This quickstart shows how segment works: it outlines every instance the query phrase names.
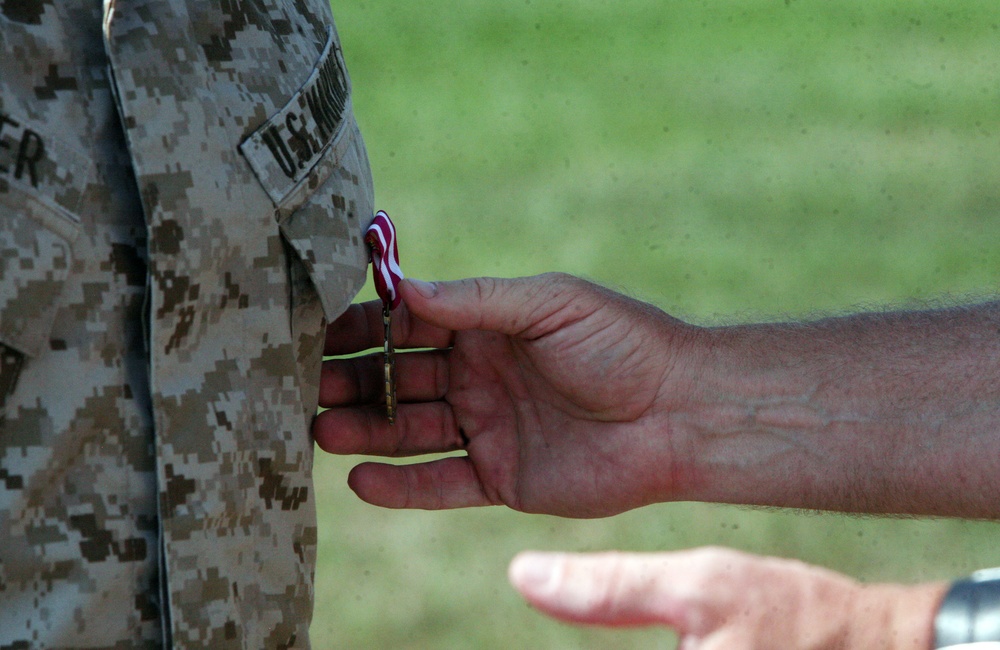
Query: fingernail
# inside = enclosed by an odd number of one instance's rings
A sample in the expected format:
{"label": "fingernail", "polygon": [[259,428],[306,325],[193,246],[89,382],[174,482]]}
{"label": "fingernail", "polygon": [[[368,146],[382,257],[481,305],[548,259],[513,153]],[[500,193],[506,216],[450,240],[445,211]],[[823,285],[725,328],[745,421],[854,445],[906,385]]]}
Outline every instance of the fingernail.
{"label": "fingernail", "polygon": [[420,295],[426,298],[433,298],[437,293],[437,286],[435,283],[431,283],[415,279],[406,279]]}
{"label": "fingernail", "polygon": [[556,575],[556,564],[553,558],[549,556],[535,553],[527,553],[516,557],[510,568],[510,580],[519,588],[529,588],[536,592],[550,588],[554,582]]}

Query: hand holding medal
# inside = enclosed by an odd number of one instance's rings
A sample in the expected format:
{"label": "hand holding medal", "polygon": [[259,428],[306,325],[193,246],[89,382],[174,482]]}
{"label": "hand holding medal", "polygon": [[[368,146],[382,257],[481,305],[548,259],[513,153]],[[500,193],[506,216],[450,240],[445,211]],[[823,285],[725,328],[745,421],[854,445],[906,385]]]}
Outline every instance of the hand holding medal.
{"label": "hand holding medal", "polygon": [[395,228],[387,213],[383,211],[378,211],[365,236],[365,241],[369,247],[373,266],[373,275],[376,291],[383,304],[383,316],[384,338],[383,354],[386,410],[389,423],[394,424],[397,404],[396,398],[395,359],[391,327],[391,311],[400,305],[398,286],[403,277],[399,262]]}

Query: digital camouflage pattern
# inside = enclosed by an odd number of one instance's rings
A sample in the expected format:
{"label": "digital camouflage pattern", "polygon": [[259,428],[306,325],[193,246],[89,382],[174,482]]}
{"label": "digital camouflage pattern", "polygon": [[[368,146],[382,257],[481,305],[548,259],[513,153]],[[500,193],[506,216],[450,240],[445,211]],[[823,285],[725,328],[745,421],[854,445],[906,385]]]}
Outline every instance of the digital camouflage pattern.
{"label": "digital camouflage pattern", "polygon": [[326,0],[191,2],[160,0],[63,2],[30,0],[0,3],[0,547],[0,648],[121,647],[306,648],[312,609],[316,530],[309,424],[317,402],[324,322],[339,315],[364,281],[366,257],[362,236],[373,214],[370,172],[350,104],[350,85]]}

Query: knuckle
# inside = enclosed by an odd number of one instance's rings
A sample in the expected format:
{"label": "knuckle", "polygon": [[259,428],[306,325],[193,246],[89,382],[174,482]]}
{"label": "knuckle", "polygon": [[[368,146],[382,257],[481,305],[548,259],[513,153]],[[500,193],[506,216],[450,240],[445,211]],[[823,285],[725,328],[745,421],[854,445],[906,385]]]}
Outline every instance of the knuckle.
{"label": "knuckle", "polygon": [[596,611],[612,614],[626,606],[638,595],[649,590],[650,584],[648,577],[639,576],[629,569],[625,560],[619,553],[608,553],[598,558],[591,575],[591,599],[589,605]]}
{"label": "knuckle", "polygon": [[489,302],[494,298],[497,292],[498,284],[496,278],[486,277],[473,278],[473,286],[475,290],[477,299],[480,303]]}

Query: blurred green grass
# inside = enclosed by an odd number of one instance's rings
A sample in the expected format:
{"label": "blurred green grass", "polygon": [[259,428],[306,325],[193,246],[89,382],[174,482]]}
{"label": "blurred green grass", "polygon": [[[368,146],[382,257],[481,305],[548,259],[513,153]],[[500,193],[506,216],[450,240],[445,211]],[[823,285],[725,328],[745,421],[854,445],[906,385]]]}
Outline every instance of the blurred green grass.
{"label": "blurred green grass", "polygon": [[[468,2],[367,0],[333,5],[354,87],[354,105],[369,148],[379,206],[394,216],[400,235],[404,271],[426,279],[568,271],[626,291],[695,323],[718,323],[813,316],[865,308],[947,303],[993,295],[1000,272],[1000,7],[989,1],[926,2],[788,0],[685,2],[570,0]],[[347,470],[360,459],[318,455],[316,463],[320,537],[314,641],[317,648],[671,648],[674,638],[667,630],[609,631],[556,624],[528,609],[505,583],[509,558],[521,548],[658,550],[717,544],[807,560],[871,581],[945,578],[1000,561],[996,524],[945,520],[887,520],[694,504],[665,504],[598,521],[568,521],[491,509],[442,513],[381,511],[359,502],[345,486]]]}

